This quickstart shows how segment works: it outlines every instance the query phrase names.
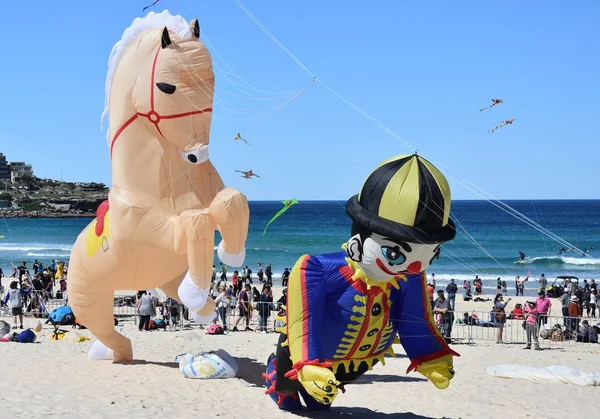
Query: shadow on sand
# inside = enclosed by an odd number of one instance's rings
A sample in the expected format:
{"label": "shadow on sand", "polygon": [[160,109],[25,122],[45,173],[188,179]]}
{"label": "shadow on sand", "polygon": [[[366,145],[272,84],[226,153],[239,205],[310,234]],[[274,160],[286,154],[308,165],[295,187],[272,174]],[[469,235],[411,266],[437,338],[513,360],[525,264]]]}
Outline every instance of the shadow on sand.
{"label": "shadow on sand", "polygon": [[428,380],[425,378],[409,376],[399,375],[385,375],[365,374],[352,384],[359,384],[382,383],[411,382],[423,382]]}
{"label": "shadow on sand", "polygon": [[264,387],[266,383],[264,378],[262,378],[261,374],[266,372],[266,364],[249,358],[243,357],[236,357],[238,364],[239,370],[238,374],[238,378],[245,381],[253,386],[258,387]]}
{"label": "shadow on sand", "polygon": [[179,364],[176,362],[158,362],[154,361],[138,360],[132,360],[134,361],[126,362],[116,362],[115,360],[114,364],[121,365],[154,365],[172,368],[179,368]]}
{"label": "shadow on sand", "polygon": [[312,411],[306,410],[291,412],[297,416],[309,418],[319,418],[346,417],[360,419],[358,418],[370,419],[374,418],[405,419],[435,419],[434,417],[418,415],[410,412],[404,413],[386,413],[374,411],[366,408],[356,407],[334,407],[327,411]]}

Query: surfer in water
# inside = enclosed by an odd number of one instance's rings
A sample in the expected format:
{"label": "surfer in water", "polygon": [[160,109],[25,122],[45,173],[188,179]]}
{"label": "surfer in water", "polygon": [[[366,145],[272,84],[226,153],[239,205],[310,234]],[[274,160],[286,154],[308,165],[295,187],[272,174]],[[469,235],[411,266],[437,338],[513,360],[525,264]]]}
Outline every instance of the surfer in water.
{"label": "surfer in water", "polygon": [[521,261],[524,261],[526,256],[522,251],[519,251],[519,256]]}

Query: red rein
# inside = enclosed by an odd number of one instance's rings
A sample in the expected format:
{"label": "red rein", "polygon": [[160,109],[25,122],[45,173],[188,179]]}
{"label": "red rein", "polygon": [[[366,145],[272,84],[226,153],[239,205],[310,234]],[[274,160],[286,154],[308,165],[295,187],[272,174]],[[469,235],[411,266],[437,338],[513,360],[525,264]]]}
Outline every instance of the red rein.
{"label": "red rein", "polygon": [[155,73],[158,56],[162,48],[163,47],[159,46],[155,55],[152,67],[151,78],[151,109],[149,112],[145,113],[138,112],[131,117],[121,126],[112,139],[110,147],[111,159],[114,145],[117,139],[129,125],[130,125],[139,117],[144,117],[154,124],[160,135],[164,137],[159,126],[160,121],[164,119],[174,119],[208,112],[212,112],[212,108],[208,108],[201,110],[197,110],[183,113],[167,115],[161,115],[155,111],[154,103],[155,77]]}

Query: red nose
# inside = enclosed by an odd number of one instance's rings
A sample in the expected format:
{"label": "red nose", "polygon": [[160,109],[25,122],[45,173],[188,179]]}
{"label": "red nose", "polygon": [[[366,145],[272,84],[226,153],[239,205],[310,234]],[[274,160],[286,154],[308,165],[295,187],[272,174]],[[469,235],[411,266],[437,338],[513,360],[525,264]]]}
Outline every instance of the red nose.
{"label": "red nose", "polygon": [[421,272],[421,268],[422,266],[420,261],[417,261],[412,263],[407,267],[407,271],[412,274],[415,274]]}

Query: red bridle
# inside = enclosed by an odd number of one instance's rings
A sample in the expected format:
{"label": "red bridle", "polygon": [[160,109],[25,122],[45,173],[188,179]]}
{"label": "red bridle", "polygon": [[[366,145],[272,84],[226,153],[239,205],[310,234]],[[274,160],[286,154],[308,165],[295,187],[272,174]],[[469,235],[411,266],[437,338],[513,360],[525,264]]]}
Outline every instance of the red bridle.
{"label": "red bridle", "polygon": [[139,117],[144,117],[154,124],[160,135],[164,137],[159,126],[160,121],[164,119],[173,119],[200,114],[207,112],[212,112],[212,108],[208,108],[201,110],[197,110],[184,113],[165,115],[160,115],[154,108],[154,91],[156,86],[154,82],[155,78],[155,72],[158,56],[162,48],[163,47],[159,46],[155,55],[152,67],[151,78],[151,110],[146,113],[138,112],[131,117],[121,126],[112,139],[110,147],[110,153],[112,158],[112,150],[117,139],[129,125],[130,125]]}

